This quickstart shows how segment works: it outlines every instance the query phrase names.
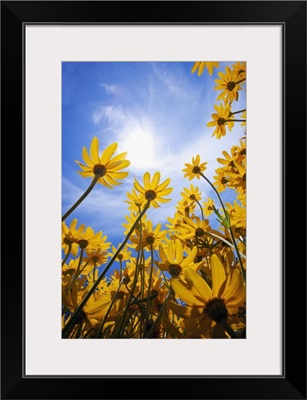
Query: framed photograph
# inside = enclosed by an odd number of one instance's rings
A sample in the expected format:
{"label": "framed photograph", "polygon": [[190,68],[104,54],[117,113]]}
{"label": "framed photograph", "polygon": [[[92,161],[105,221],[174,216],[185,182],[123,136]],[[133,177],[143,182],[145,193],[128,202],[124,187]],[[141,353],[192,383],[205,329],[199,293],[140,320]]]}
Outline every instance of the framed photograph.
{"label": "framed photograph", "polygon": [[[3,169],[3,208],[3,237],[11,241],[2,247],[1,363],[1,395],[3,399],[152,399],[306,399],[306,276],[305,226],[306,177],[306,1],[128,2],[106,1],[25,2],[5,1],[1,3],[2,156],[9,169]],[[14,240],[19,226],[22,230],[22,244]],[[21,190],[22,208],[12,201]]]}

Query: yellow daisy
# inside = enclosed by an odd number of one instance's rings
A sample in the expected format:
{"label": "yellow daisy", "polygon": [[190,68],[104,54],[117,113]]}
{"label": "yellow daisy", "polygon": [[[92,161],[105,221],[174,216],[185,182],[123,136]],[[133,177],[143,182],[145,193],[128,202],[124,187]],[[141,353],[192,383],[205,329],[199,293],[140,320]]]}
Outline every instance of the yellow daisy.
{"label": "yellow daisy", "polygon": [[176,314],[184,319],[185,325],[185,332],[188,337],[197,338],[201,338],[210,337],[211,328],[217,324],[229,332],[229,325],[240,322],[235,316],[238,312],[240,306],[244,304],[246,296],[246,289],[241,275],[238,269],[234,269],[233,272],[228,271],[225,274],[225,270],[218,256],[214,253],[210,259],[212,275],[212,289],[207,283],[197,272],[190,268],[186,268],[184,272],[187,284],[178,279],[171,278],[170,282],[171,286],[176,294],[186,305],[182,306],[174,302],[169,302],[168,307]]}
{"label": "yellow daisy", "polygon": [[195,62],[192,68],[191,73],[194,73],[197,69],[198,71],[198,76],[201,76],[206,66],[210,76],[212,76],[214,68],[218,68],[219,66],[219,62],[201,62],[197,61],[199,62]]}
{"label": "yellow daisy", "polygon": [[220,78],[214,81],[218,85],[213,89],[218,90],[222,90],[221,94],[217,98],[217,100],[223,100],[226,102],[232,103],[235,99],[237,102],[239,95],[239,90],[242,90],[240,83],[246,79],[244,78],[239,78],[236,70],[231,70],[227,65],[226,69],[226,73],[220,72],[218,74]]}
{"label": "yellow daisy", "polygon": [[163,183],[159,184],[161,176],[159,171],[153,175],[152,180],[149,172],[146,172],[143,177],[144,187],[135,179],[134,186],[136,190],[142,194],[144,199],[149,202],[156,208],[160,207],[157,202],[162,202],[162,203],[170,201],[172,199],[167,199],[163,197],[173,192],[173,188],[167,188],[170,182],[170,178],[166,179]]}
{"label": "yellow daisy", "polygon": [[215,126],[215,129],[212,135],[212,136],[216,135],[217,139],[220,139],[221,137],[226,135],[226,126],[231,132],[233,125],[234,127],[234,122],[231,120],[234,118],[231,114],[230,106],[226,104],[224,106],[221,102],[220,106],[216,105],[214,105],[214,107],[217,112],[212,114],[213,121],[210,121],[206,126],[211,127]]}
{"label": "yellow daisy", "polygon": [[85,146],[84,148],[83,146],[82,155],[85,165],[80,162],[75,160],[82,170],[77,173],[84,177],[92,177],[97,179],[99,183],[109,188],[122,183],[116,180],[125,178],[128,176],[128,172],[121,172],[120,170],[127,168],[131,162],[125,159],[127,152],[123,152],[112,158],[119,144],[115,143],[109,145],[102,153],[99,157],[99,141],[97,137],[93,137],[90,147],[90,156]]}
{"label": "yellow daisy", "polygon": [[155,261],[156,264],[161,271],[165,271],[169,273],[173,278],[177,278],[183,274],[185,268],[191,268],[196,271],[203,263],[203,261],[196,263],[194,261],[197,255],[198,251],[196,246],[189,253],[187,257],[184,257],[184,252],[182,244],[179,239],[174,240],[176,241],[170,240],[166,248],[163,248],[160,244],[159,249],[159,255],[162,262]]}
{"label": "yellow daisy", "polygon": [[196,177],[198,179],[200,179],[200,177],[202,174],[202,172],[206,170],[206,166],[207,162],[200,163],[200,156],[196,154],[196,158],[192,157],[192,163],[193,164],[185,163],[186,168],[185,168],[181,171],[185,172],[184,177],[186,177],[190,180],[191,180]]}

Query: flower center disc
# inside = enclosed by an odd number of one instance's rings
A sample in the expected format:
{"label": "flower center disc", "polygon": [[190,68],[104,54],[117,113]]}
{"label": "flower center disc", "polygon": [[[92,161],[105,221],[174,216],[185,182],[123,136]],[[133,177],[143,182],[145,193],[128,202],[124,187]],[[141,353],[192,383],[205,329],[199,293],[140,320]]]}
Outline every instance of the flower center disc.
{"label": "flower center disc", "polygon": [[88,241],[83,239],[81,240],[79,240],[78,243],[81,249],[82,247],[83,249],[87,247],[88,245]]}
{"label": "flower center disc", "polygon": [[201,237],[205,235],[205,233],[204,229],[200,228],[197,228],[195,232],[195,234],[197,237]]}
{"label": "flower center disc", "polygon": [[220,323],[227,320],[228,316],[228,311],[225,304],[224,300],[219,298],[212,298],[207,304],[205,310],[209,317],[214,321],[218,323]]}
{"label": "flower center disc", "polygon": [[94,175],[97,176],[101,177],[105,175],[106,173],[106,169],[104,165],[98,164],[93,167],[93,169]]}
{"label": "flower center disc", "polygon": [[235,82],[228,82],[227,87],[228,90],[231,91],[235,88],[236,84]]}
{"label": "flower center disc", "polygon": [[179,275],[182,269],[179,265],[175,264],[170,264],[169,267],[169,272],[172,277],[177,278]]}
{"label": "flower center disc", "polygon": [[145,192],[145,196],[146,200],[152,201],[153,200],[158,196],[156,195],[155,191],[151,190],[149,190]]}
{"label": "flower center disc", "polygon": [[201,171],[199,166],[194,166],[192,170],[193,173],[196,174],[200,173]]}

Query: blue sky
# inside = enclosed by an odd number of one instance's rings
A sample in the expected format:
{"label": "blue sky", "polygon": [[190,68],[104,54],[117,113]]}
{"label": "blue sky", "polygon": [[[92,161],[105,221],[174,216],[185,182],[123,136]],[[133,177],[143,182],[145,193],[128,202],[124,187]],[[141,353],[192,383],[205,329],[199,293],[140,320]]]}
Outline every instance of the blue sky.
{"label": "blue sky", "polygon": [[[126,193],[132,191],[134,176],[141,182],[145,171],[152,173],[160,171],[162,181],[170,177],[173,191],[169,197],[173,200],[164,204],[158,209],[150,208],[147,214],[154,224],[167,222],[165,218],[174,216],[176,203],[181,199],[180,193],[184,187],[189,188],[191,183],[202,191],[202,202],[208,197],[216,199],[215,195],[205,180],[194,179],[190,181],[183,177],[184,162],[190,163],[193,156],[200,155],[202,161],[208,162],[205,173],[208,178],[212,179],[215,169],[221,166],[215,159],[222,156],[223,149],[229,152],[232,145],[239,144],[239,139],[244,136],[244,128],[237,122],[230,133],[220,139],[211,136],[214,129],[206,126],[214,112],[214,104],[221,104],[215,100],[220,92],[214,89],[218,71],[224,71],[226,65],[230,66],[237,61],[221,62],[219,67],[210,78],[206,69],[201,77],[191,71],[194,62],[62,62],[62,205],[63,215],[90,185],[91,179],[81,177],[77,172],[79,168],[75,160],[82,161],[82,146],[89,148],[92,138],[98,136],[100,143],[100,151],[113,142],[118,142],[118,152],[128,151],[127,159],[131,161],[129,175],[120,186],[110,189],[98,184],[86,199],[66,220],[67,226],[76,217],[80,223],[90,226],[96,231],[102,231],[115,246],[124,240],[122,223],[126,222],[124,216],[130,214],[126,201]],[[245,90],[241,90],[238,102],[233,103],[232,112],[246,108]],[[222,199],[228,201],[233,197],[231,191],[221,193]]]}

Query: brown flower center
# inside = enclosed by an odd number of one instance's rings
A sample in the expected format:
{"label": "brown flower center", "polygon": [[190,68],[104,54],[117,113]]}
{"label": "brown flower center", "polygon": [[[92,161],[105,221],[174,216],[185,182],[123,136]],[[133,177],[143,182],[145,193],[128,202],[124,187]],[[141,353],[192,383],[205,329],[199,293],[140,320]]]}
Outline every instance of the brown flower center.
{"label": "brown flower center", "polygon": [[194,174],[198,174],[202,171],[201,170],[199,166],[194,166],[192,170],[192,171]]}
{"label": "brown flower center", "polygon": [[220,298],[212,298],[214,299],[209,300],[205,308],[205,311],[211,319],[217,323],[220,323],[227,320],[228,316],[228,311],[225,304],[224,300]]}
{"label": "brown flower center", "polygon": [[235,82],[228,82],[227,84],[227,88],[230,92],[231,91],[235,88],[236,84]]}
{"label": "brown flower center", "polygon": [[201,228],[197,228],[195,232],[195,234],[197,237],[201,237],[205,235],[205,230]]}
{"label": "brown flower center", "polygon": [[191,194],[189,198],[192,200],[196,200],[196,196],[193,194]]}
{"label": "brown flower center", "polygon": [[105,175],[106,174],[106,170],[105,166],[100,164],[96,164],[93,168],[94,175],[97,176],[101,177]]}
{"label": "brown flower center", "polygon": [[221,183],[225,185],[228,181],[226,178],[222,177],[221,182]]}
{"label": "brown flower center", "polygon": [[150,245],[152,245],[154,243],[155,239],[153,236],[148,236],[146,239],[146,243]]}
{"label": "brown flower center", "polygon": [[152,201],[153,200],[157,197],[156,192],[152,190],[148,190],[145,192],[145,196],[146,200]]}
{"label": "brown flower center", "polygon": [[177,278],[179,276],[182,269],[179,265],[175,264],[170,264],[169,267],[169,271],[170,275],[174,278]]}
{"label": "brown flower center", "polygon": [[78,241],[79,247],[84,249],[88,246],[89,242],[86,240],[82,239]]}
{"label": "brown flower center", "polygon": [[226,120],[223,118],[219,118],[217,122],[219,126],[221,126],[225,124]]}

